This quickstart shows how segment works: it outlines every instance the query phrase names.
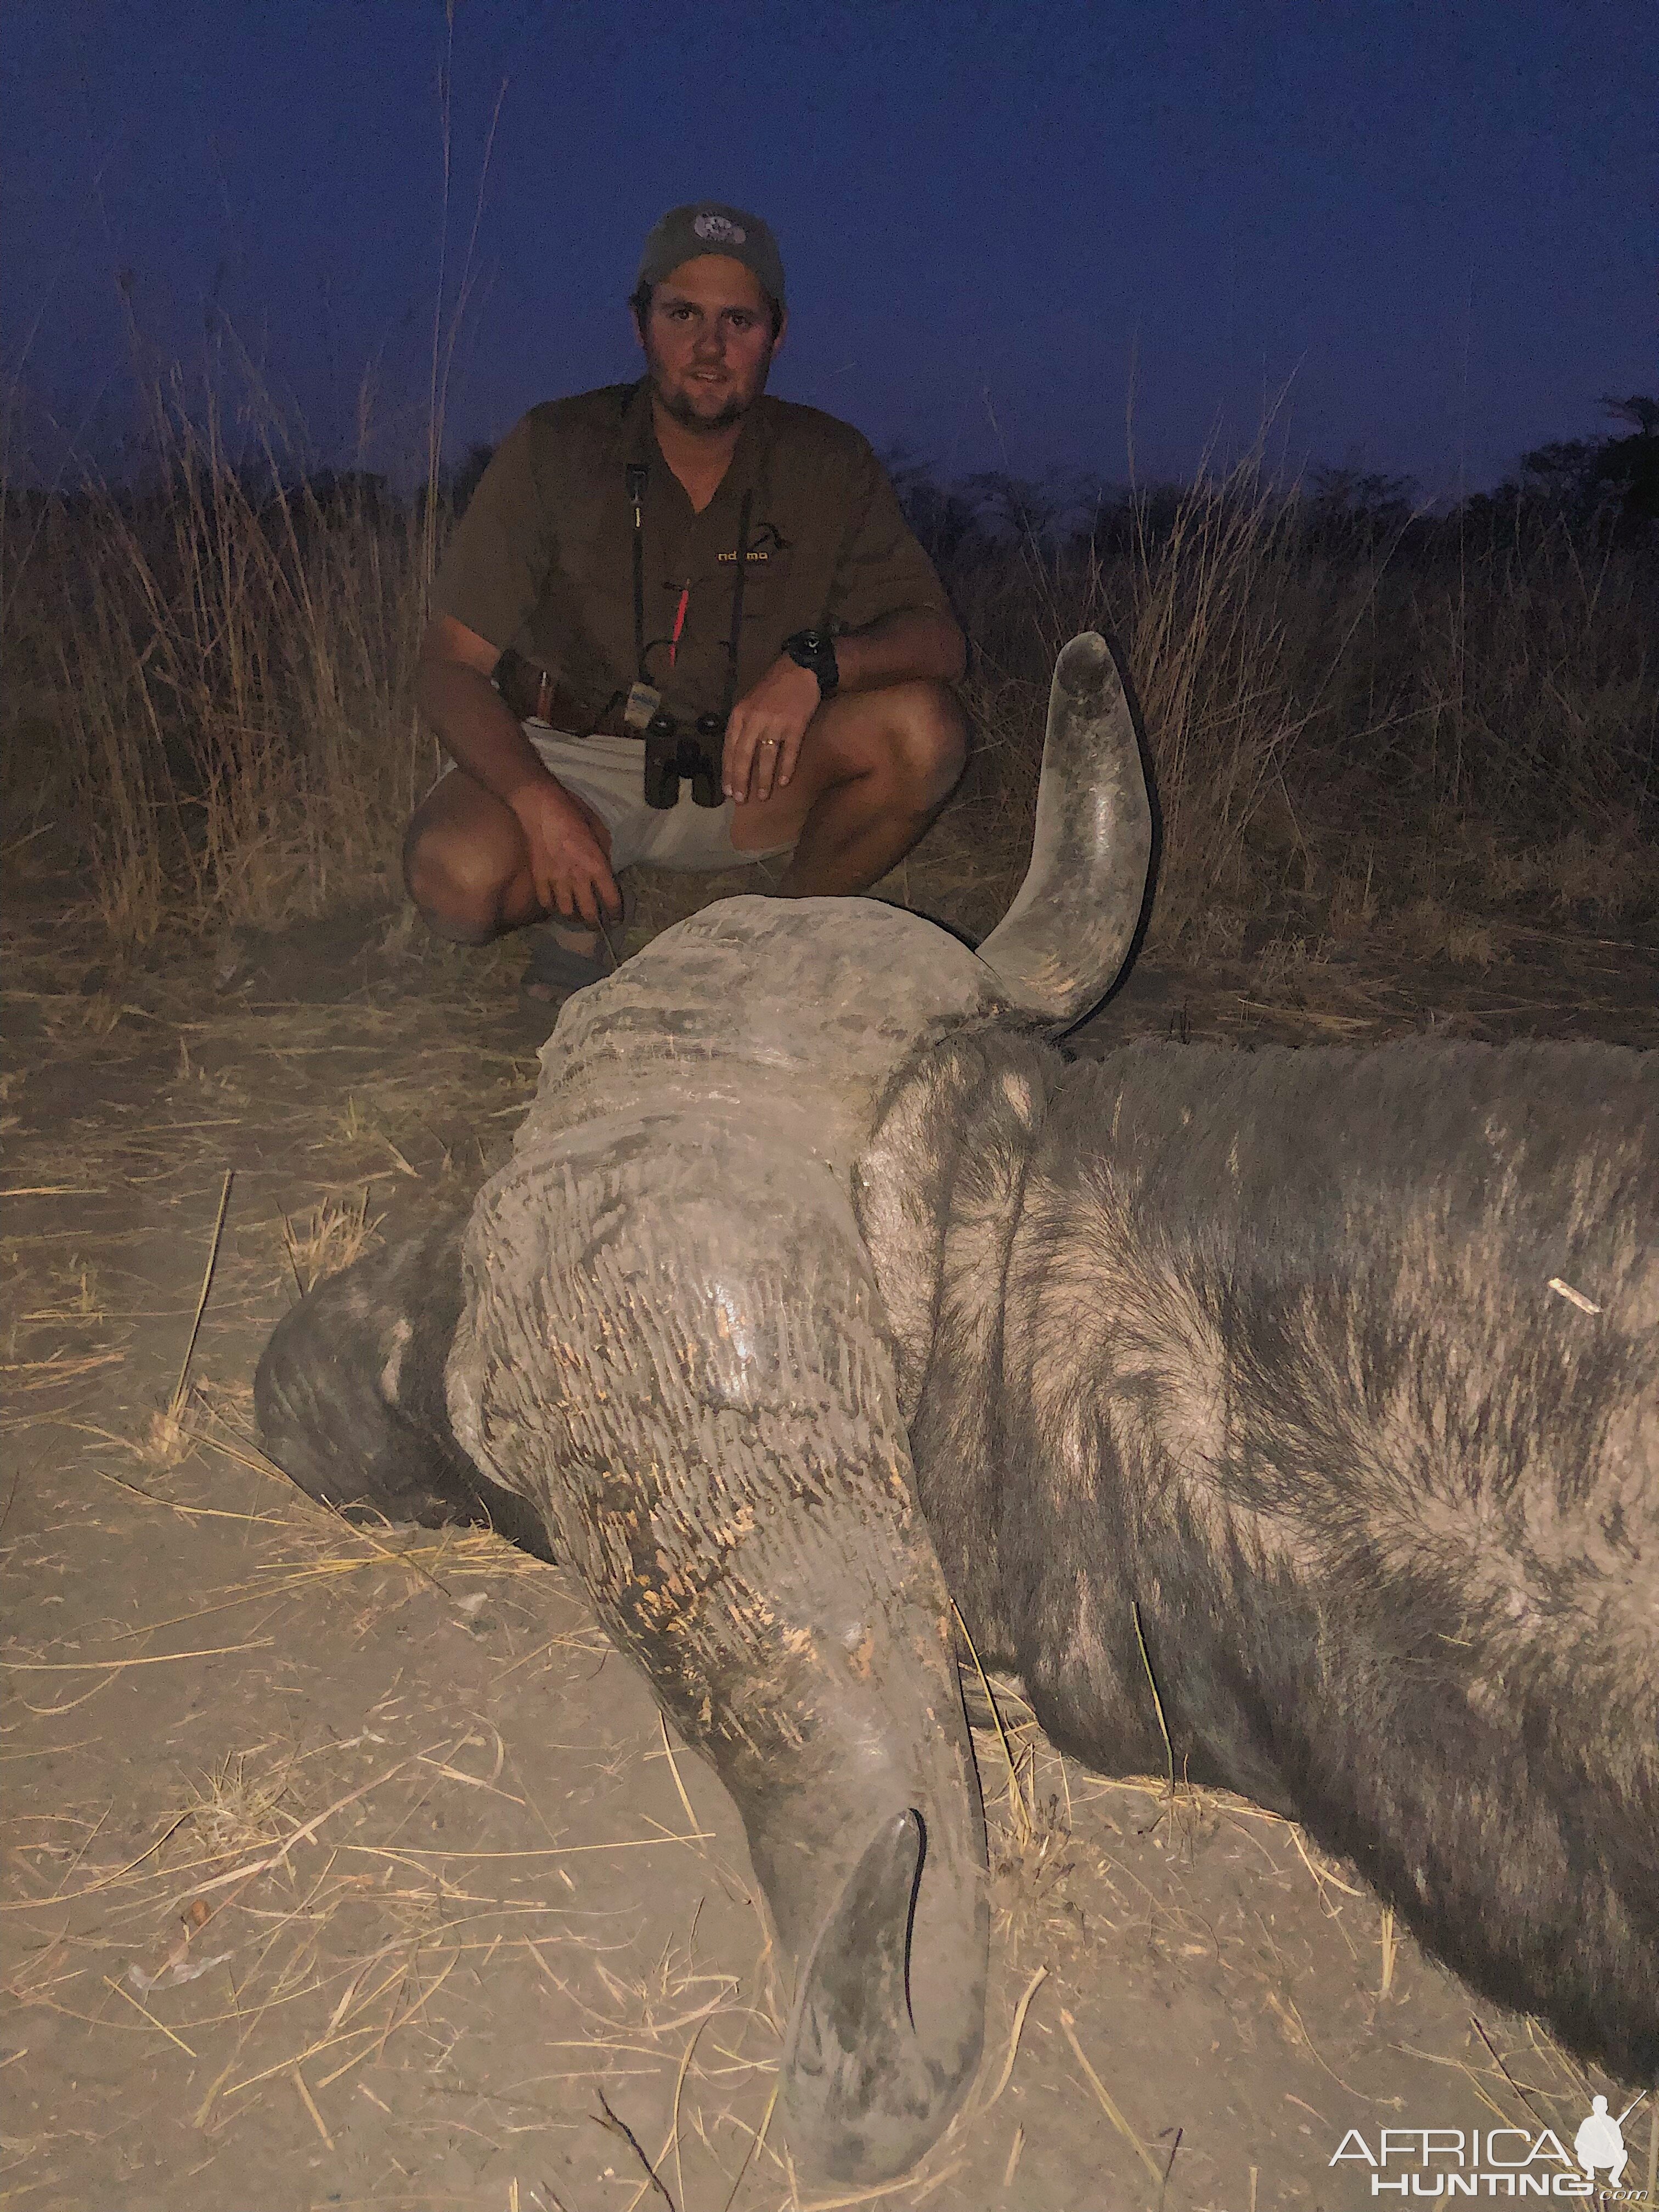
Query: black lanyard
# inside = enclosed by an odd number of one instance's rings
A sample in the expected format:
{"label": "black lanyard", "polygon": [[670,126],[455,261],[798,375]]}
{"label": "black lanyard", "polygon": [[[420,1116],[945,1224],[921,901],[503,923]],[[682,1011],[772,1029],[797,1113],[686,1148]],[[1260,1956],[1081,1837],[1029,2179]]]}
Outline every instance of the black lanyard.
{"label": "black lanyard", "polygon": [[[625,481],[633,512],[632,564],[636,673],[641,683],[649,684],[647,653],[665,640],[656,640],[648,648],[645,638],[645,595],[642,531],[642,500],[648,477],[648,465],[632,461],[625,465]],[[727,643],[728,660],[722,714],[728,720],[737,699],[738,656],[753,493],[752,488],[745,492],[740,510],[729,637]]]}

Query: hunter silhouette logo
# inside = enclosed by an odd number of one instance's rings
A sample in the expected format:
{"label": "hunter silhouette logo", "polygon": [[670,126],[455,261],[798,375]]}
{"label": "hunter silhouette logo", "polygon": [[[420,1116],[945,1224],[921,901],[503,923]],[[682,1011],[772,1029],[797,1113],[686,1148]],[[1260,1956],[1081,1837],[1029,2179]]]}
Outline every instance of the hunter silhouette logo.
{"label": "hunter silhouette logo", "polygon": [[1574,2152],[1584,2173],[1593,2179],[1597,2168],[1608,2168],[1607,2186],[1615,2189],[1619,2186],[1628,2156],[1623,2140],[1621,2121],[1633,2106],[1617,2121],[1608,2114],[1607,2096],[1597,2094],[1593,2099],[1592,2110],[1579,2127],[1574,2139]]}
{"label": "hunter silhouette logo", "polygon": [[743,228],[721,214],[704,210],[694,218],[692,227],[695,234],[707,243],[740,244],[745,242],[746,234]]}

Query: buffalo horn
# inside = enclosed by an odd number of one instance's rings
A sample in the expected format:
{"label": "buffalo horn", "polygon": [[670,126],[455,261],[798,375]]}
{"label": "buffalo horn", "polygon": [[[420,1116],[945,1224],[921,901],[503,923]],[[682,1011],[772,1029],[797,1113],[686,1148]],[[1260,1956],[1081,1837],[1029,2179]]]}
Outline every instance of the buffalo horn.
{"label": "buffalo horn", "polygon": [[1021,887],[1005,916],[978,949],[1012,1003],[1058,1030],[1074,1024],[1106,994],[1130,950],[1141,912],[1152,857],[1152,811],[1142,762],[1140,717],[1125,659],[1114,641],[1099,632],[1085,632],[1069,641],[1059,657],[1051,688],[1031,860]]}

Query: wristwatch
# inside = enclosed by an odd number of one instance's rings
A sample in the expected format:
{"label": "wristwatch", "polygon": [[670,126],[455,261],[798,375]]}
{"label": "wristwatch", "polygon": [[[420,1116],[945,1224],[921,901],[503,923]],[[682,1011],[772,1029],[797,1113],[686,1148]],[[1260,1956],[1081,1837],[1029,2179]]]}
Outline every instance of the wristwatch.
{"label": "wristwatch", "polygon": [[799,665],[815,674],[819,684],[821,700],[827,700],[836,692],[839,683],[839,672],[833,635],[828,629],[811,628],[799,630],[784,640],[781,650]]}

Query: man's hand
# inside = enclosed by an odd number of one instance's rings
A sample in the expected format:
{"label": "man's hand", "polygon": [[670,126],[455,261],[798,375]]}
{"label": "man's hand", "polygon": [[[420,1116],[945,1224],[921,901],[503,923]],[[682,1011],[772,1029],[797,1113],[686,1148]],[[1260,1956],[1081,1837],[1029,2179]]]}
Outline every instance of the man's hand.
{"label": "man's hand", "polygon": [[795,771],[806,728],[821,702],[817,677],[783,654],[733,709],[726,732],[722,781],[726,796],[738,802],[763,800],[789,783]]}
{"label": "man's hand", "polygon": [[622,899],[607,858],[606,843],[598,833],[602,828],[591,809],[545,771],[504,795],[525,836],[536,896],[544,911],[599,927],[602,908],[614,922],[622,911]]}
{"label": "man's hand", "polygon": [[609,864],[609,833],[600,817],[552,776],[489,680],[498,656],[497,647],[449,617],[433,616],[422,641],[416,685],[417,702],[460,769],[513,813],[524,838],[534,898],[542,913],[598,927],[602,907],[619,915],[623,902]]}

